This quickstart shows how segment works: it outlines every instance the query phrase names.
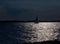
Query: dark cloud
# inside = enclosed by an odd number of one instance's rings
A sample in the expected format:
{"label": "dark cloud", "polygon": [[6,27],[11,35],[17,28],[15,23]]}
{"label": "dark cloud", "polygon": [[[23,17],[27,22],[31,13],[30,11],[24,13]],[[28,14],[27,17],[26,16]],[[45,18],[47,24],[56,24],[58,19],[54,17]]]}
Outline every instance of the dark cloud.
{"label": "dark cloud", "polygon": [[[33,18],[34,20],[35,16],[37,16],[38,15],[40,20],[44,19],[43,20],[60,20],[60,3],[59,3],[60,1],[54,1],[54,0],[50,0],[50,1],[44,0],[42,1],[42,0],[37,0],[37,1],[36,0],[35,1],[34,0],[30,0],[28,1],[28,0],[25,0],[25,1],[24,0],[18,0],[16,1],[16,0],[8,0],[8,1],[5,1],[4,0],[3,1],[1,0],[2,9],[3,10],[2,13],[0,12],[0,19],[4,19],[5,20],[5,19],[18,19],[18,20],[28,20]],[[41,2],[41,3],[40,2]],[[0,7],[1,7],[1,6]],[[0,10],[1,11],[1,10]],[[3,14],[4,13],[4,14]]]}

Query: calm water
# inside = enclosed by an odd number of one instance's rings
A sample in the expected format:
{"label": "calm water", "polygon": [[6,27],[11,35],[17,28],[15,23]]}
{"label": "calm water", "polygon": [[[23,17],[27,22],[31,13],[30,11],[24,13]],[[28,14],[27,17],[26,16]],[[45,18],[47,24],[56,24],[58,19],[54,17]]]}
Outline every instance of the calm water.
{"label": "calm water", "polygon": [[20,44],[26,42],[33,42],[31,43],[36,42],[40,42],[44,41],[53,40],[57,39],[60,40],[60,33],[59,35],[60,31],[60,28],[59,30],[60,26],[60,22],[58,23],[59,22],[52,23],[48,22],[50,23],[44,22],[43,24],[42,22],[37,24],[33,23],[0,23],[0,44],[15,44],[19,43]]}

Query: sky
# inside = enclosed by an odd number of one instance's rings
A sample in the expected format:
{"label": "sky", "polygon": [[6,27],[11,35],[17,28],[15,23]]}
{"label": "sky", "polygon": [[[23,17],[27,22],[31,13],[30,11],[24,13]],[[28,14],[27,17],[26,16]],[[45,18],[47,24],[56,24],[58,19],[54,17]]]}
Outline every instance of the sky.
{"label": "sky", "polygon": [[0,0],[0,20],[28,20],[35,19],[36,16],[39,16],[39,19],[42,20],[60,20],[60,0]]}

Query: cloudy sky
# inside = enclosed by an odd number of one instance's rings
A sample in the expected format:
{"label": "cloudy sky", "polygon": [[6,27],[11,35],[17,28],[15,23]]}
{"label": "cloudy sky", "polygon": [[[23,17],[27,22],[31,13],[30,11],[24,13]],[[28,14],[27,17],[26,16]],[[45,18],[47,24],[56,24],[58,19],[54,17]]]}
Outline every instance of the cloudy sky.
{"label": "cloudy sky", "polygon": [[8,20],[12,19],[19,20],[26,20],[35,19],[35,16],[39,16],[39,19],[42,20],[60,20],[60,0],[0,0],[0,20],[3,20],[1,19],[6,20],[7,19]]}

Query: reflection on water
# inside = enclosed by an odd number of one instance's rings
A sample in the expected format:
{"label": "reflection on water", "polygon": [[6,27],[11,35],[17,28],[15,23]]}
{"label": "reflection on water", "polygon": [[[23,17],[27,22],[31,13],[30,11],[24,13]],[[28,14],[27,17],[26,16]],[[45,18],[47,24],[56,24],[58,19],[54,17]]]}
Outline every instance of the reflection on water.
{"label": "reflection on water", "polygon": [[15,44],[20,43],[20,44],[24,42],[40,42],[44,41],[53,40],[57,39],[60,40],[60,33],[59,35],[60,31],[60,28],[59,30],[60,26],[60,22],[52,22],[54,23],[50,22],[42,22],[44,23],[41,22],[36,24],[34,23],[0,23],[0,43],[1,43],[5,44],[3,43],[9,44],[13,44],[14,43]]}
{"label": "reflection on water", "polygon": [[40,42],[49,40],[53,40],[58,39],[57,37],[59,34],[59,30],[58,32],[60,25],[60,23],[56,22],[58,23],[54,22],[54,23],[47,22],[49,23],[45,22],[43,23],[41,22],[36,24],[34,23],[17,23],[22,25],[26,28],[22,31],[24,31],[22,36],[23,36],[25,37],[21,38],[22,40],[24,38],[25,42]]}

